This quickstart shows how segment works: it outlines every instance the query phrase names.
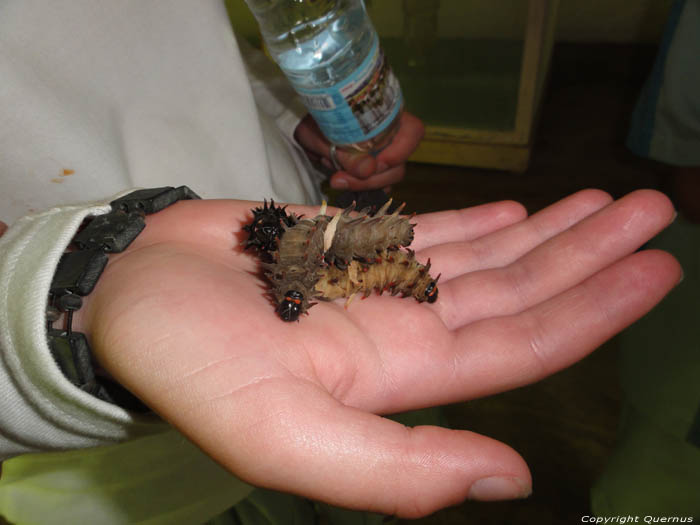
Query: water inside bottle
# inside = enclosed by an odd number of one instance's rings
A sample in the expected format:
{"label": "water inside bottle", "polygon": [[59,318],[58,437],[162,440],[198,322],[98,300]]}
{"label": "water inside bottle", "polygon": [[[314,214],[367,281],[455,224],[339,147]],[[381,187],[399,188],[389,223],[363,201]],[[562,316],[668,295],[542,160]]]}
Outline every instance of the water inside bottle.
{"label": "water inside bottle", "polygon": [[331,85],[345,77],[358,67],[372,43],[372,28],[364,24],[365,16],[361,7],[350,10],[334,11],[319,19],[306,21],[288,32],[280,35],[276,42],[280,44],[278,50],[270,49],[281,68],[294,84],[299,87],[323,87]]}

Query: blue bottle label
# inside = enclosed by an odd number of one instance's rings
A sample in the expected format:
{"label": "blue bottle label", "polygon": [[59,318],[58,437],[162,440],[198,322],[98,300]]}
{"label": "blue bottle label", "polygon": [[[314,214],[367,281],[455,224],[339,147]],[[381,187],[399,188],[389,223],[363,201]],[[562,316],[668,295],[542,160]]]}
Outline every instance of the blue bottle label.
{"label": "blue bottle label", "polygon": [[384,54],[376,38],[369,54],[362,63],[349,77],[330,87],[321,89],[305,89],[294,86],[326,137],[333,143],[340,145],[366,141],[381,133],[393,122],[402,107],[403,99],[399,83],[385,59]]}

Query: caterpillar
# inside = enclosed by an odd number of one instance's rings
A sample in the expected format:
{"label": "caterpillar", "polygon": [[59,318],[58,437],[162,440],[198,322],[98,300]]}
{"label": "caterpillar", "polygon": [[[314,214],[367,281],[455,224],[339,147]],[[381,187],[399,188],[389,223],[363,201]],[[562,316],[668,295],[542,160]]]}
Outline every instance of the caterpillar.
{"label": "caterpillar", "polygon": [[245,249],[251,248],[256,249],[260,256],[265,261],[270,261],[272,253],[277,250],[279,239],[284,231],[283,227],[292,227],[298,222],[300,218],[294,214],[287,215],[286,211],[286,207],[275,207],[274,200],[271,199],[269,208],[266,200],[264,200],[264,206],[252,209],[253,219],[250,223],[242,228],[250,234],[244,246]]}
{"label": "caterpillar", "polygon": [[371,262],[379,252],[388,249],[393,250],[410,245],[414,237],[413,226],[409,220],[398,215],[405,205],[405,202],[390,215],[385,214],[392,202],[390,198],[374,215],[370,216],[368,209],[362,210],[358,216],[350,217],[353,207],[345,208],[338,218],[337,226],[332,238],[332,243],[327,248],[326,261],[342,268],[354,259],[364,260]]}
{"label": "caterpillar", "polygon": [[320,271],[323,267],[324,237],[330,218],[324,215],[320,215],[312,219],[303,219],[291,228],[282,225],[283,235],[280,235],[279,247],[272,255],[273,262],[263,264],[266,274],[272,285],[272,292],[278,304],[277,311],[283,320],[297,320],[300,314],[306,312],[314,303],[310,302],[315,294],[311,293],[320,277]]}
{"label": "caterpillar", "polygon": [[416,261],[413,250],[406,251],[385,251],[379,254],[372,264],[366,264],[357,260],[353,260],[345,271],[331,265],[321,272],[321,276],[315,287],[323,299],[332,300],[343,297],[347,297],[349,303],[357,293],[362,293],[364,297],[369,296],[373,290],[378,290],[380,294],[387,289],[393,296],[401,293],[403,297],[412,296],[419,302],[426,301],[433,304],[437,299],[438,295],[437,282],[441,275],[433,280],[429,272],[431,264],[429,260],[425,266]]}
{"label": "caterpillar", "polygon": [[391,214],[386,214],[392,201],[390,200],[372,216],[367,208],[352,217],[353,205],[332,217],[325,215],[325,202],[316,218],[308,219],[286,214],[285,208],[265,205],[253,210],[254,217],[252,223],[244,228],[250,234],[245,247],[255,247],[263,260],[263,267],[272,287],[272,294],[277,304],[276,311],[284,321],[294,321],[315,304],[314,299],[331,300],[346,296],[346,308],[356,294],[361,293],[366,297],[374,290],[381,292],[388,290],[394,295],[411,296],[420,302],[434,302],[437,298],[437,279],[429,277],[430,262],[424,266],[416,261],[413,250],[401,250],[413,241],[413,227],[408,218],[399,216],[404,204]]}

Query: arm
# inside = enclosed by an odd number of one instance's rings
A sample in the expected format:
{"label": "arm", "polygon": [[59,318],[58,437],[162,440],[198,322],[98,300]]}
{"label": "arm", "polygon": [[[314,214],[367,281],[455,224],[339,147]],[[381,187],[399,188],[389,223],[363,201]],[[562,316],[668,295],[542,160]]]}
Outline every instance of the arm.
{"label": "arm", "polygon": [[[200,523],[222,512],[247,495],[253,488],[230,475],[158,416],[133,414],[91,396],[65,379],[53,361],[45,341],[45,309],[46,279],[51,279],[55,269],[54,253],[61,253],[83,216],[102,213],[105,207],[99,204],[90,206],[66,206],[19,220],[0,241],[0,267],[3,271],[0,288],[3,305],[0,328],[0,461],[16,455],[2,465],[0,513],[12,522],[44,522],[50,514],[55,522],[74,522],[80,516],[90,515],[92,520],[99,523],[124,522],[128,511],[128,520],[145,521],[165,515],[182,522]],[[32,504],[17,505],[18,498]],[[56,508],[56,500],[65,503]]]}
{"label": "arm", "polygon": [[[473,433],[432,427],[406,428],[380,415],[487,395],[533,382],[572,364],[648,311],[680,280],[678,263],[665,252],[636,250],[672,220],[674,212],[664,195],[643,190],[615,202],[601,192],[587,191],[568,198],[525,220],[523,208],[508,202],[417,217],[415,246],[420,260],[431,257],[435,271],[443,274],[439,301],[431,305],[375,295],[346,311],[340,303],[320,303],[300,324],[279,322],[265,294],[255,257],[241,251],[230,235],[246,224],[253,203],[236,201],[185,201],[149,218],[147,228],[128,251],[114,256],[77,319],[76,329],[89,333],[96,356],[110,373],[228,470],[252,484],[287,491],[339,505],[415,517],[467,498],[482,499],[519,498],[530,492],[530,474],[522,458],[506,445]],[[294,208],[311,215],[317,210]]]}

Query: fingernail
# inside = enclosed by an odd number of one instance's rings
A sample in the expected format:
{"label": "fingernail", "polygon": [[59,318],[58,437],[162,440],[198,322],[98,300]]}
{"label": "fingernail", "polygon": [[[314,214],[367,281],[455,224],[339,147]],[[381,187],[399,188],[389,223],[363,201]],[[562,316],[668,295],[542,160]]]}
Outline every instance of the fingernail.
{"label": "fingernail", "polygon": [[377,165],[377,172],[380,173],[386,171],[389,167],[386,163],[382,162],[379,162]]}
{"label": "fingernail", "polygon": [[527,498],[532,492],[528,484],[517,478],[509,477],[499,477],[495,476],[481,479],[473,483],[468,494],[469,499],[488,501]]}
{"label": "fingernail", "polygon": [[676,211],[674,211],[674,213],[669,223],[670,224],[674,223],[676,220],[678,216],[678,212]]}
{"label": "fingernail", "polygon": [[338,189],[345,189],[349,187],[348,181],[347,180],[343,178],[338,178],[340,179],[334,179],[331,184],[332,187]]}

